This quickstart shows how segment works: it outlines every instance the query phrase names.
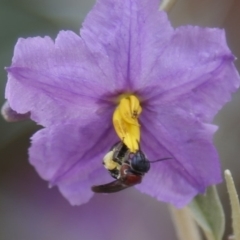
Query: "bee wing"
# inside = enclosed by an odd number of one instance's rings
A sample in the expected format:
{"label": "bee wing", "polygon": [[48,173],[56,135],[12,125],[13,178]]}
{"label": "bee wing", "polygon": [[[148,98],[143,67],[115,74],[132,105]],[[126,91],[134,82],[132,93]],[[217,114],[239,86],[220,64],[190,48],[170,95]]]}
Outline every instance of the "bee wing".
{"label": "bee wing", "polygon": [[129,187],[133,185],[128,185],[124,183],[121,179],[118,179],[114,181],[106,184],[94,186],[91,187],[93,188],[91,188],[93,192],[98,193],[112,193],[120,191]]}

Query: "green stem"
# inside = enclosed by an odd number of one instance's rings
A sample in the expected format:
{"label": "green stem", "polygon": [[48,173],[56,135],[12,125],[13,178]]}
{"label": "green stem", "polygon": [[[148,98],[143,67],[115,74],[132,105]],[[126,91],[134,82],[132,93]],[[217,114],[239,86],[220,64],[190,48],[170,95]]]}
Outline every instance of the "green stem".
{"label": "green stem", "polygon": [[162,0],[161,5],[160,3],[160,7],[159,9],[164,11],[166,12],[170,12],[177,1],[178,0]]}
{"label": "green stem", "polygon": [[190,210],[186,207],[181,209],[177,209],[171,206],[169,207],[170,209],[171,215],[176,231],[177,236],[179,240],[201,240],[200,233],[199,235],[199,230],[197,226],[195,221],[191,215],[191,214]]}

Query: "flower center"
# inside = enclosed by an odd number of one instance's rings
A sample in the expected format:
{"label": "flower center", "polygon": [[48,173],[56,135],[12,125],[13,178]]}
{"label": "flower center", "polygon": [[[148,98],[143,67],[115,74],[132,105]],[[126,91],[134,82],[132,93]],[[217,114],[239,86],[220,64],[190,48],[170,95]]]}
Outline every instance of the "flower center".
{"label": "flower center", "polygon": [[131,152],[135,152],[139,149],[140,135],[140,126],[138,120],[139,115],[142,111],[139,100],[135,95],[124,95],[120,97],[120,99],[118,105],[115,110],[113,116],[113,124],[116,132],[118,136],[130,150]]}

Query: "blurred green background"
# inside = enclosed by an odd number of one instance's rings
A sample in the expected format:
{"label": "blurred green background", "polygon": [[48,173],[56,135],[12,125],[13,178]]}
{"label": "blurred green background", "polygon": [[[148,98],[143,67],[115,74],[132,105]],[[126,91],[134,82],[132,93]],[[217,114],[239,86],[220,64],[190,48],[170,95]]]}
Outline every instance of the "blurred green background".
{"label": "blurred green background", "polygon": [[[29,138],[37,128],[35,124],[29,121],[18,123],[7,123],[0,117],[0,240],[62,240],[89,239],[106,240],[110,239],[119,240],[137,239],[142,240],[168,239],[175,240],[176,238],[167,208],[167,205],[141,193],[134,189],[129,189],[120,193],[108,196],[97,195],[88,203],[79,207],[71,207],[65,199],[61,196],[56,188],[49,190],[46,182],[42,180],[28,163],[27,150],[29,146]],[[68,29],[78,32],[83,19],[94,4],[94,0],[14,0],[0,0],[0,105],[4,103],[4,90],[7,78],[4,67],[10,65],[14,46],[19,37],[40,36],[49,35],[54,39],[60,29]],[[179,0],[169,17],[174,26],[190,24],[205,26],[225,28],[229,45],[236,57],[240,57],[240,30],[239,26],[240,18],[240,0]],[[220,127],[215,137],[215,141],[222,163],[223,169],[229,168],[232,172],[240,193],[240,178],[239,174],[240,164],[240,92],[233,95],[233,100],[226,105],[215,118],[215,123]],[[225,185],[221,184],[219,188],[227,215],[228,228],[226,232],[230,233],[229,223],[230,221],[228,200]],[[236,64],[239,70],[240,64],[237,60]]]}

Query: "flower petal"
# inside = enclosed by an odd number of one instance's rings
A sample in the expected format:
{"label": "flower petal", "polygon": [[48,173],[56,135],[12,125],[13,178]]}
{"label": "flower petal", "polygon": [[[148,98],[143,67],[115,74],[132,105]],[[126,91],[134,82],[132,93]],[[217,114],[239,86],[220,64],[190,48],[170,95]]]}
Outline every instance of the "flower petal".
{"label": "flower petal", "polygon": [[[150,160],[154,160],[169,157],[173,158],[163,162],[153,163],[150,172],[145,176],[142,184],[136,187],[140,190],[158,198],[160,200],[172,203],[177,207],[181,207],[185,205],[198,193],[203,193],[207,186],[221,182],[221,173],[219,163],[218,155],[212,143],[212,138],[213,134],[216,130],[216,126],[203,124],[193,119],[180,110],[173,112],[168,105],[165,109],[161,109],[161,115],[154,114],[148,111],[143,112],[142,117],[142,148],[146,153]],[[154,118],[150,125],[147,124]]]}
{"label": "flower petal", "polygon": [[[101,124],[104,122],[110,122],[111,120],[110,116],[99,119],[95,118],[90,122],[81,122],[81,125],[75,122],[73,123],[61,124],[45,128],[37,132],[32,138],[32,145],[29,151],[30,158],[30,162],[36,169],[40,176],[44,179],[49,181],[51,186],[56,185],[58,186],[65,197],[73,204],[79,204],[88,199],[93,194],[90,194],[91,188],[86,193],[86,199],[80,195],[91,185],[89,185],[92,181],[89,180],[92,173],[100,168],[103,169],[102,162],[103,157],[114,143],[117,142],[117,138],[111,126],[107,124]],[[105,169],[105,174],[102,174],[102,180],[100,175],[99,177],[99,185],[103,182],[103,180],[108,174]]]}
{"label": "flower petal", "polygon": [[72,205],[80,205],[85,203],[89,201],[89,200],[93,195],[94,194],[91,189],[92,186],[106,183],[112,181],[111,177],[110,176],[102,166],[97,169],[96,169],[89,173],[88,177],[84,178],[78,176],[81,174],[75,172],[75,173],[76,174],[71,176],[71,180],[67,181],[62,181],[62,182],[58,184],[59,189],[62,194],[71,204]]}
{"label": "flower petal", "polygon": [[99,65],[102,57],[100,53],[94,53],[89,50],[82,39],[77,35],[70,31],[61,31],[58,36],[55,43],[48,37],[42,38],[38,37],[19,40],[15,48],[12,66],[6,70],[9,72],[9,77],[6,90],[6,97],[9,101],[11,107],[19,113],[31,112],[31,118],[44,126],[66,121],[66,119],[82,119],[87,113],[97,111],[100,102],[106,103],[104,96],[115,89],[114,81],[105,74]]}
{"label": "flower petal", "polygon": [[[219,29],[213,29],[187,26],[189,27],[181,27],[176,30],[171,39],[159,56],[149,72],[148,77],[145,76],[145,91],[142,84],[143,91],[140,94],[152,105],[164,105],[169,102],[175,102],[175,108],[179,107],[201,119],[206,122],[212,121],[213,117],[217,112],[231,97],[231,93],[235,91],[239,87],[240,79],[238,74],[233,64],[234,58],[227,46],[224,31]],[[152,85],[150,88],[146,86]]]}
{"label": "flower petal", "polygon": [[[113,64],[109,65],[115,73],[115,79],[118,83],[119,89],[124,88],[130,91],[134,91],[137,88],[142,86],[139,84],[143,76],[151,70],[152,66],[167,43],[173,31],[167,18],[166,13],[158,11],[160,0],[129,0],[125,1],[119,0],[99,0],[93,9],[89,14],[83,24],[83,29],[81,29],[81,35],[85,41],[89,48],[98,50],[105,51],[110,60]],[[160,68],[160,64],[156,67]]]}

